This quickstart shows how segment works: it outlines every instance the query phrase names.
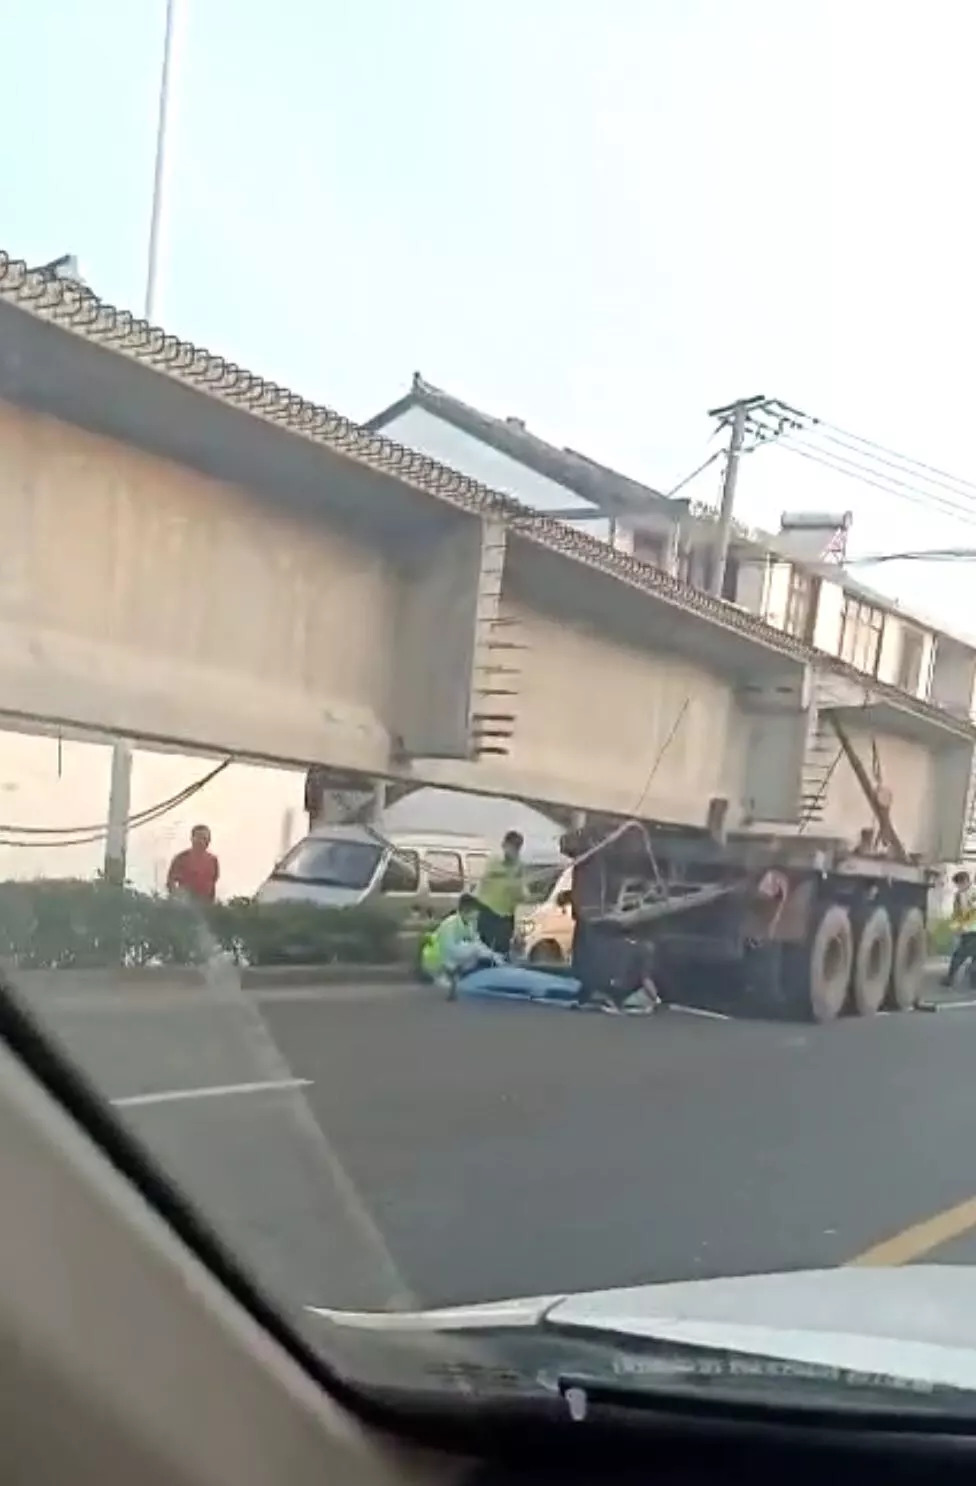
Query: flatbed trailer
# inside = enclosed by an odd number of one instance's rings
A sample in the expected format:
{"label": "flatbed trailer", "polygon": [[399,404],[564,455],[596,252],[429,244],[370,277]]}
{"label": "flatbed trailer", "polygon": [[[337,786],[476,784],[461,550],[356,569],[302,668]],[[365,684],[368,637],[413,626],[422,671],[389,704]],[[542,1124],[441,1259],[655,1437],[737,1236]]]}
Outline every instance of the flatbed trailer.
{"label": "flatbed trailer", "polygon": [[849,1009],[860,1015],[915,1008],[922,991],[927,952],[927,905],[937,872],[927,864],[900,858],[889,842],[883,849],[854,849],[839,840],[800,835],[764,836],[742,833],[719,839],[705,831],[671,830],[651,822],[634,821],[611,828],[596,823],[564,839],[564,850],[577,859],[599,852],[602,859],[603,909],[592,919],[654,944],[659,987],[666,1000],[716,994],[731,1008],[827,1023]]}

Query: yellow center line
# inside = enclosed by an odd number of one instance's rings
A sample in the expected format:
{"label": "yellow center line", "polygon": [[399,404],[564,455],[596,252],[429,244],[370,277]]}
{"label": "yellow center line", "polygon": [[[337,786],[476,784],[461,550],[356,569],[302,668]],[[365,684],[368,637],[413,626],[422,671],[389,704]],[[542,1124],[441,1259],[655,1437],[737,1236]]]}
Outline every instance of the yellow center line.
{"label": "yellow center line", "polygon": [[843,1267],[887,1267],[907,1264],[976,1228],[976,1196],[916,1223],[868,1248],[847,1262]]}

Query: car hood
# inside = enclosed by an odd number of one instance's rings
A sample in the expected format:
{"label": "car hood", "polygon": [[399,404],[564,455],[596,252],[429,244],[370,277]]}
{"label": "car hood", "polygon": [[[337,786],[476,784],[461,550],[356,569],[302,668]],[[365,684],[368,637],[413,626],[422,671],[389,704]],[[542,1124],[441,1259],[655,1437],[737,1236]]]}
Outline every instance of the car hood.
{"label": "car hood", "polygon": [[543,1296],[434,1310],[392,1314],[351,1313],[310,1306],[310,1324],[322,1323],[341,1350],[380,1368],[376,1381],[388,1381],[406,1365],[416,1381],[427,1365],[422,1359],[508,1371],[517,1385],[602,1360],[618,1378],[638,1356],[646,1361],[651,1344],[661,1372],[678,1355],[685,1359],[697,1349],[784,1361],[976,1390],[976,1267],[953,1265],[890,1269],[856,1268],[799,1271]]}

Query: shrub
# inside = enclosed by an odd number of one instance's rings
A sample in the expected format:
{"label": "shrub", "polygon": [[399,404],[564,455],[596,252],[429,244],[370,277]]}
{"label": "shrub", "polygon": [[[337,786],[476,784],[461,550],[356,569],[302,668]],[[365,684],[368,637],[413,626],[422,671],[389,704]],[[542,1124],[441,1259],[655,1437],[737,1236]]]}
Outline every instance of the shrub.
{"label": "shrub", "polygon": [[929,944],[930,952],[934,955],[947,955],[951,954],[957,933],[951,926],[947,918],[932,920],[929,925]]}
{"label": "shrub", "polygon": [[341,909],[319,907],[309,903],[260,904],[248,899],[239,899],[217,906],[207,914],[210,928],[223,947],[251,965],[347,963],[389,963],[399,958],[399,920],[397,914],[385,906],[368,905]]}
{"label": "shrub", "polygon": [[0,882],[0,957],[25,969],[80,969],[116,966],[185,965],[199,962],[204,956],[204,926],[219,945],[244,963],[256,965],[347,963],[392,963],[401,956],[400,918],[385,905],[330,909],[300,903],[260,904],[242,898],[201,909],[173,900],[106,883],[67,879]]}

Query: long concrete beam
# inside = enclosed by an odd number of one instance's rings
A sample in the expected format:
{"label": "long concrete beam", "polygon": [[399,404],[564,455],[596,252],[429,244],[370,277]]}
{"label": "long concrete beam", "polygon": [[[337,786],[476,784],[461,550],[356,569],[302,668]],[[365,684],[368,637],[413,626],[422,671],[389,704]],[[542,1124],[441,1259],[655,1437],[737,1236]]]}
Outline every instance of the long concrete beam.
{"label": "long concrete beam", "polygon": [[[322,523],[377,555],[374,588],[357,587],[354,604],[365,605],[370,591],[388,607],[387,626],[366,639],[386,654],[392,680],[373,676],[368,708],[334,705],[330,677],[297,696],[272,669],[261,694],[247,669],[236,671],[229,648],[216,655],[222,671],[195,666],[196,657],[161,657],[156,695],[138,691],[139,675],[118,670],[110,645],[88,656],[79,673],[86,686],[61,684],[78,656],[48,634],[24,646],[17,660],[23,685],[4,687],[8,707],[83,725],[99,724],[156,740],[227,748],[253,757],[322,762],[371,774],[507,793],[518,792],[559,805],[627,810],[635,788],[621,770],[613,801],[597,780],[591,800],[580,799],[580,775],[550,768],[542,755],[504,766],[518,723],[518,686],[505,680],[517,671],[517,636],[505,629],[504,589],[529,608],[539,593],[568,595],[560,613],[567,627],[580,621],[605,636],[607,665],[641,649],[683,654],[735,686],[742,712],[750,713],[749,684],[792,690],[808,670],[831,677],[886,714],[894,729],[921,731],[936,748],[947,734],[971,741],[968,724],[836,662],[735,608],[446,468],[63,284],[53,284],[0,254],[0,397],[207,475],[199,499],[210,501],[218,483],[236,489],[235,533],[252,516],[255,531],[286,519],[310,532]],[[170,706],[173,697],[196,687],[207,726],[185,726],[186,709]],[[339,640],[364,661],[354,613]],[[330,597],[313,591],[294,624],[313,626],[316,600]],[[392,563],[403,581],[396,599],[381,568]],[[531,686],[545,678],[545,657],[534,656]],[[126,686],[139,705],[111,708]],[[767,795],[772,774],[753,768]],[[286,562],[300,564],[300,549],[292,543]],[[640,723],[633,722],[634,749],[641,749]],[[61,680],[50,663],[55,648]]]}
{"label": "long concrete beam", "polygon": [[[372,472],[394,478],[399,484],[453,508],[502,524],[508,533],[602,575],[609,576],[675,608],[688,619],[700,618],[794,660],[811,662],[860,683],[865,678],[851,666],[826,656],[734,605],[686,585],[666,573],[488,487],[427,456],[374,433],[333,411],[69,284],[30,270],[25,262],[0,249],[0,308],[12,308],[96,353],[108,353],[119,366],[118,398],[105,399],[101,381],[84,376],[76,361],[74,387],[54,386],[50,356],[42,355],[38,375],[23,364],[23,357],[0,337],[0,393],[141,447],[149,443],[159,452],[192,465],[213,451],[189,448],[185,432],[162,397],[165,383],[210,402],[212,415],[220,408],[233,410],[275,432],[283,430]],[[941,710],[890,686],[874,682],[874,690],[919,715],[944,716]],[[150,428],[134,388],[138,379],[151,387],[163,428]],[[214,472],[234,480],[247,465]]]}

